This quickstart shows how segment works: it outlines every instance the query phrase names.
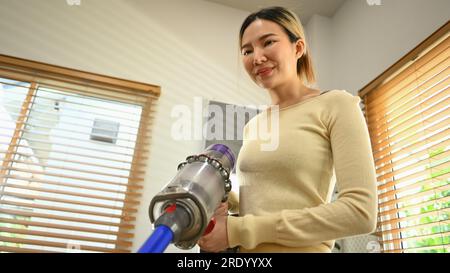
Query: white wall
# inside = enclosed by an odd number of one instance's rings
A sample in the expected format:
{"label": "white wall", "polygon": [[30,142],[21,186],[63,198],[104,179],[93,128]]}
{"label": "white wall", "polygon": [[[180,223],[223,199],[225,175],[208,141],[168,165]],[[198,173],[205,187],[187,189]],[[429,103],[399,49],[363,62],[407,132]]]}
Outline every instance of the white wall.
{"label": "white wall", "polygon": [[306,26],[304,26],[306,38],[307,39],[315,71],[315,74],[317,82],[315,87],[323,91],[331,89],[334,89],[332,81],[332,70],[331,61],[332,57],[330,48],[333,42],[331,19],[328,17],[321,16],[316,14],[311,17]]}
{"label": "white wall", "polygon": [[[142,201],[137,217],[133,250],[137,250],[151,230],[147,207],[152,197],[175,175],[177,165],[188,155],[199,152],[202,147],[202,140],[184,141],[174,141],[171,137],[171,126],[175,119],[170,116],[173,105],[185,104],[193,108],[193,96],[236,104],[263,104],[269,101],[266,93],[248,80],[243,69],[240,65],[237,43],[237,36],[240,25],[248,13],[199,0],[135,0],[131,1],[119,0],[81,0],[81,6],[68,6],[65,0],[0,0],[0,54],[4,54],[117,77],[159,85],[162,87],[155,121],[151,152]],[[179,251],[175,247],[168,251]]]}
{"label": "white wall", "polygon": [[345,89],[354,94],[372,80],[397,61],[449,20],[450,1],[446,0],[381,0],[381,6],[369,6],[365,0],[347,0],[339,9],[331,19],[316,15],[312,18],[306,27],[306,32],[312,37],[311,44],[315,63],[319,77],[319,87],[324,90],[332,88]]}

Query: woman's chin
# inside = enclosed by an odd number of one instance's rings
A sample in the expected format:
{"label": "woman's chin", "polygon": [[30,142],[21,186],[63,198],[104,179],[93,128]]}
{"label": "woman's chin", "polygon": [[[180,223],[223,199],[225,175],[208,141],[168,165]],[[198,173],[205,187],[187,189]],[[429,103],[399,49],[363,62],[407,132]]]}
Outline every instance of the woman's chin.
{"label": "woman's chin", "polygon": [[274,84],[272,81],[258,81],[257,84],[259,86],[262,88],[266,89],[270,89],[273,88]]}

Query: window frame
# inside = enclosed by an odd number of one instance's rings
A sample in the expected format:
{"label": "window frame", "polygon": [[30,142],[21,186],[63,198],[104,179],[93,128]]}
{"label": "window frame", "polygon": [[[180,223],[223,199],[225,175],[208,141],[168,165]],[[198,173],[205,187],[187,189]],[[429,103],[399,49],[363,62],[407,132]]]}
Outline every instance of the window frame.
{"label": "window frame", "polygon": [[[136,200],[136,196],[141,196],[140,192],[143,187],[143,179],[140,174],[145,173],[145,164],[141,163],[148,160],[150,145],[153,115],[155,110],[155,104],[162,90],[159,86],[97,74],[20,58],[0,54],[0,77],[30,83],[27,94],[23,102],[19,117],[15,121],[16,126],[0,170],[0,181],[3,185],[8,178],[4,177],[13,163],[12,159],[17,152],[17,144],[21,139],[25,125],[31,109],[32,99],[41,84],[45,86],[59,86],[63,91],[72,90],[74,94],[78,93],[74,90],[88,90],[98,95],[99,98],[111,99],[111,95],[115,101],[126,100],[127,95],[139,96],[139,103],[142,107],[140,118],[140,125],[138,129],[128,182],[126,186],[126,193],[123,205],[129,200]],[[123,210],[115,246],[118,248],[119,241],[130,240],[134,237],[125,226],[134,228],[136,209],[132,211]],[[120,247],[120,252],[131,252],[131,242],[125,247]],[[3,247],[4,251],[21,251],[12,247]],[[134,192],[132,197],[128,192]],[[24,252],[30,251],[24,248]],[[118,236],[123,233],[124,237]]]}

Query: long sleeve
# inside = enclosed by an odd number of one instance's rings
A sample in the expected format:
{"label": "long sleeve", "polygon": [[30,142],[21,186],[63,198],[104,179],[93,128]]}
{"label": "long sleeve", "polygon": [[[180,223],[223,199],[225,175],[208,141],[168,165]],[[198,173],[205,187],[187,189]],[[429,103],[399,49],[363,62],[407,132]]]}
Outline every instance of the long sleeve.
{"label": "long sleeve", "polygon": [[237,193],[233,191],[231,191],[230,193],[229,191],[228,202],[228,209],[230,213],[234,214],[238,214],[239,212],[239,201]]}
{"label": "long sleeve", "polygon": [[[282,209],[278,211],[256,214],[247,214],[241,217],[228,217],[227,227],[230,248],[239,245],[247,249],[251,249],[262,243],[273,243],[291,247],[304,247],[321,244],[325,241],[333,240],[353,235],[369,233],[374,231],[376,225],[377,207],[376,177],[369,136],[365,120],[359,106],[360,98],[347,93],[339,91],[323,100],[323,110],[318,113],[317,123],[325,128],[327,134],[323,134],[321,138],[327,138],[329,145],[331,159],[335,169],[337,186],[339,190],[338,199],[331,203],[325,202],[316,206],[308,206],[298,209]],[[313,107],[320,102],[316,100],[301,107]],[[316,189],[309,189],[309,184],[305,183],[303,192],[312,192]],[[322,174],[306,176],[308,178],[315,177],[319,180]]]}

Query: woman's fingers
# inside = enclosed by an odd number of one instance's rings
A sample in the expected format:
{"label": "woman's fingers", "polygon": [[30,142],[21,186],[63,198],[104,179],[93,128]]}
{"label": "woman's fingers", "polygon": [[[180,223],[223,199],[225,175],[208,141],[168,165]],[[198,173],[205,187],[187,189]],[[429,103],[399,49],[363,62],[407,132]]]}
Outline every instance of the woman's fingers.
{"label": "woman's fingers", "polygon": [[217,209],[216,209],[214,214],[215,216],[220,215],[226,215],[224,216],[228,215],[228,202],[224,202],[222,203],[221,203]]}
{"label": "woman's fingers", "polygon": [[199,245],[201,249],[210,252],[218,252],[228,248],[227,228],[226,223],[227,225],[227,216],[216,216],[216,224],[214,228],[211,232],[206,235],[202,236],[198,241],[198,245]]}

